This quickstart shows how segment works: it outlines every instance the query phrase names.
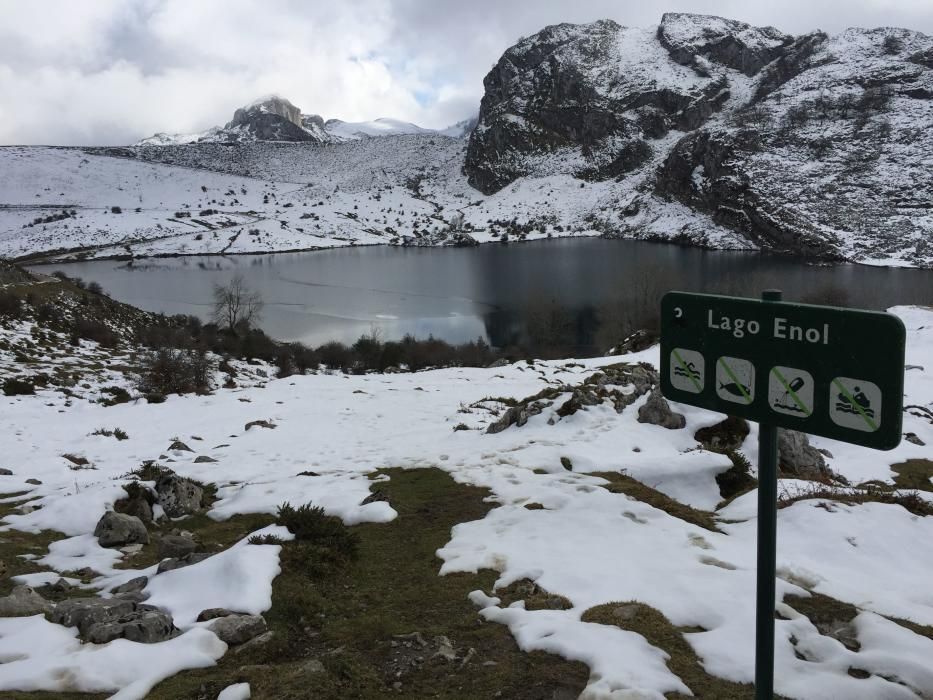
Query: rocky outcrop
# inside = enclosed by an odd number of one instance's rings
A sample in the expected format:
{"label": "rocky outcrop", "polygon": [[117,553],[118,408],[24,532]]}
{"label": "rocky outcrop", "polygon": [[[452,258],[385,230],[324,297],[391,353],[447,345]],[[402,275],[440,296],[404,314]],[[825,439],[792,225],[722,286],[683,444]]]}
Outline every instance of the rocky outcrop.
{"label": "rocky outcrop", "polygon": [[179,476],[173,472],[166,470],[157,479],[155,488],[157,496],[157,501],[162,507],[168,517],[175,518],[193,514],[201,509],[203,494],[203,490],[201,486],[190,480]]}
{"label": "rocky outcrop", "polygon": [[783,54],[785,47],[793,42],[793,37],[785,34],[773,27],[758,28],[737,21],[716,17],[683,13],[665,13],[658,29],[658,39],[677,63],[690,66],[702,74],[708,72],[706,66],[709,61],[720,64],[741,72],[748,76],[753,76],[765,66]]}
{"label": "rocky outcrop", "polygon": [[223,641],[231,646],[242,644],[266,632],[267,628],[266,622],[261,615],[253,615],[232,614],[215,618],[207,627]]}
{"label": "rocky outcrop", "polygon": [[171,615],[155,607],[117,598],[106,599],[94,598],[78,598],[64,601],[58,604],[48,618],[55,623],[77,628],[81,639],[97,644],[103,644],[120,638],[143,643],[153,643],[169,639],[177,633]]}
{"label": "rocky outcrop", "polygon": [[[627,28],[610,21],[548,27],[508,49],[486,77],[479,122],[471,136],[464,167],[470,183],[485,193],[494,193],[521,177],[572,175],[585,180],[613,179],[620,183],[583,222],[606,236],[647,237],[718,247],[757,247],[827,260],[856,259],[928,265],[933,258],[933,171],[923,165],[933,148],[933,38],[903,29],[850,29],[833,38],[818,30],[795,38],[771,27],[760,28],[717,17],[668,12],[654,32]],[[657,220],[671,223],[655,229]]]}
{"label": "rocky outcrop", "polygon": [[[486,433],[493,434],[501,432],[512,426],[522,427],[532,417],[551,409],[554,413],[548,420],[549,424],[588,408],[606,403],[619,413],[655,388],[658,383],[658,374],[651,365],[644,363],[632,364],[621,363],[604,367],[577,385],[569,386],[549,387],[508,407],[501,416],[487,427]],[[672,427],[684,417],[672,413],[663,420]],[[660,413],[653,410],[646,415],[661,420]],[[654,406],[659,410],[663,412],[663,407]]]}
{"label": "rocky outcrop", "polygon": [[646,402],[639,408],[637,422],[646,423],[669,429],[681,429],[687,424],[684,416],[672,410],[669,403],[661,394],[659,390],[655,389],[650,393]]}
{"label": "rocky outcrop", "polygon": [[27,585],[15,586],[9,596],[0,597],[0,617],[27,616],[49,612],[55,607]]}
{"label": "rocky outcrop", "polygon": [[729,97],[725,82],[700,75],[690,69],[660,71],[661,64],[671,64],[669,57],[651,48],[657,39],[642,30],[625,28],[608,19],[584,25],[552,25],[508,49],[484,80],[485,93],[480,106],[479,123],[470,136],[465,165],[470,184],[488,195],[524,175],[568,171],[582,178],[600,179],[622,176],[644,164],[652,154],[650,140],[660,138],[672,128],[697,128]]}
{"label": "rocky outcrop", "polygon": [[782,475],[802,479],[824,481],[830,479],[833,475],[826,463],[822,454],[815,448],[810,445],[807,435],[798,431],[785,429],[779,429],[778,435],[779,468]]}

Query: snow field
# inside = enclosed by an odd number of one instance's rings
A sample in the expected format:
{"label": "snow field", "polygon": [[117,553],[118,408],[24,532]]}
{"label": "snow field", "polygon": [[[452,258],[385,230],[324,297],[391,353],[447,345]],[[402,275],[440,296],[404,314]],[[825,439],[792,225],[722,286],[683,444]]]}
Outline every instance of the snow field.
{"label": "snow field", "polygon": [[[690,692],[665,664],[666,654],[636,633],[580,620],[587,609],[607,603],[636,600],[659,610],[673,624],[701,629],[685,636],[709,674],[748,683],[754,674],[755,492],[745,495],[717,513],[717,532],[689,523],[637,499],[608,491],[595,472],[623,472],[696,509],[713,510],[719,499],[715,476],[731,466],[727,458],[698,448],[692,434],[723,416],[679,405],[687,427],[673,431],[635,421],[640,401],[619,413],[600,405],[558,420],[552,409],[497,434],[485,434],[495,396],[523,398],[551,385],[579,383],[601,366],[621,361],[658,361],[657,347],[623,358],[518,363],[495,369],[454,368],[413,374],[347,376],[323,373],[289,378],[201,397],[171,397],[163,404],[122,404],[108,408],[78,400],[65,409],[41,389],[37,397],[0,397],[0,430],[6,435],[4,461],[14,476],[0,476],[0,493],[29,491],[16,502],[40,508],[8,516],[2,527],[34,532],[51,527],[67,534],[38,563],[53,572],[90,566],[102,574],[92,585],[103,592],[135,576],[150,575],[150,603],[169,609],[184,634],[161,644],[79,645],[73,632],[35,617],[0,624],[0,689],[94,689],[120,692],[122,698],[143,697],[149,686],[182,669],[208,665],[225,652],[223,644],[193,620],[202,608],[221,606],[259,613],[271,606],[271,585],[278,571],[278,545],[237,545],[200,563],[169,572],[113,568],[123,553],[99,547],[91,533],[99,517],[121,494],[126,472],[153,458],[184,476],[217,484],[219,497],[209,514],[220,520],[238,513],[271,512],[284,501],[317,504],[348,522],[387,522],[396,516],[389,502],[360,505],[369,494],[373,472],[385,467],[440,467],[460,483],[487,487],[497,505],[481,520],[458,524],[439,553],[438,573],[495,568],[500,587],[525,577],[572,602],[569,610],[525,610],[521,602],[504,608],[491,590],[471,594],[485,619],[507,625],[523,650],[540,649],[585,662],[592,671],[585,698],[660,698],[667,692]],[[822,506],[810,499],[779,510],[778,582],[777,691],[790,698],[917,699],[933,692],[932,642],[887,618],[933,625],[933,601],[923,583],[933,579],[933,519],[915,516],[897,505]],[[890,465],[912,458],[931,459],[933,424],[906,412],[903,431],[915,433],[925,446],[906,442],[885,454],[825,440],[813,441],[831,451],[830,467],[855,483],[872,478],[891,481]],[[813,591],[856,606],[860,612],[853,625],[862,650],[852,652],[793,609],[793,598]],[[933,368],[933,311],[899,306],[908,331],[908,364]],[[906,404],[933,407],[933,385],[924,370],[906,384]],[[89,434],[102,425],[122,427],[131,438],[121,441]],[[95,468],[72,472],[61,454],[84,455]],[[194,453],[167,450],[176,437],[195,449]],[[259,418],[273,422],[275,429],[244,426]],[[743,451],[754,461],[754,428]],[[849,676],[849,667],[870,672],[867,680]],[[198,454],[211,456],[217,463],[193,463]],[[561,466],[562,456],[572,460],[572,472]],[[461,421],[472,429],[453,431]]]}

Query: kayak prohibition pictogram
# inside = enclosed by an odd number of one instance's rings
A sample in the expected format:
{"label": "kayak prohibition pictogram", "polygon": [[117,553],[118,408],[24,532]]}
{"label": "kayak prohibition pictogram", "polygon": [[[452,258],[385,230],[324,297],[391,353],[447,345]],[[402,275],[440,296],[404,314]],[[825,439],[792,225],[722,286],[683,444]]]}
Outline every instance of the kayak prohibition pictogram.
{"label": "kayak prohibition pictogram", "polygon": [[881,426],[881,416],[879,408],[882,404],[882,391],[877,385],[869,381],[846,377],[836,377],[830,384],[830,418],[836,425],[866,432],[876,432]]}

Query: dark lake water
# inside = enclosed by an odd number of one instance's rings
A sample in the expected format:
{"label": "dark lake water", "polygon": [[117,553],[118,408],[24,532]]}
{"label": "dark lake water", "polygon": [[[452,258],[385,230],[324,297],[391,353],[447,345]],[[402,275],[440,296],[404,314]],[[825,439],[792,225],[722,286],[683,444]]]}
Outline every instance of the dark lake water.
{"label": "dark lake water", "polygon": [[313,252],[247,256],[211,256],[127,261],[97,261],[41,266],[42,273],[57,270],[98,283],[114,298],[151,311],[211,316],[212,287],[242,273],[248,285],[261,293],[266,303],[261,326],[275,338],[317,345],[330,340],[352,341],[376,327],[386,341],[409,333],[421,338],[431,335],[456,343],[483,337],[494,345],[559,346],[569,351],[592,352],[604,350],[631,328],[650,325],[657,315],[661,293],[673,289],[757,296],[763,288],[781,288],[787,300],[881,309],[898,304],[933,304],[933,271],[848,265],[814,266],[801,260],[764,253],[708,251],[665,244],[603,239],[557,239],[527,243],[460,248],[355,247]]}

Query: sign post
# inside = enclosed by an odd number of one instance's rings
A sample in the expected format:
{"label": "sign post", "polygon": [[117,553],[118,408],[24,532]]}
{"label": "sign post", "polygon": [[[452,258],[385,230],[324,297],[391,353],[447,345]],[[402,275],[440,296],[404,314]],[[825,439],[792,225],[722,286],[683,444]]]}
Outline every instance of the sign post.
{"label": "sign post", "polygon": [[767,290],[759,300],[671,291],[663,297],[661,313],[661,390],[671,400],[753,420],[759,423],[756,641],[755,700],[773,700],[778,438],[778,428],[786,428],[878,449],[893,449],[900,441],[902,428],[905,332],[903,323],[892,314],[781,302],[781,291]]}
{"label": "sign post", "polygon": [[[775,624],[774,619],[774,606],[776,595],[775,569],[776,565],[778,427],[770,421],[759,422],[758,496],[757,569],[756,624],[756,657],[755,680],[756,700],[773,700],[773,669]],[[782,294],[776,290],[767,290],[762,293],[762,300],[766,302],[780,301]]]}

